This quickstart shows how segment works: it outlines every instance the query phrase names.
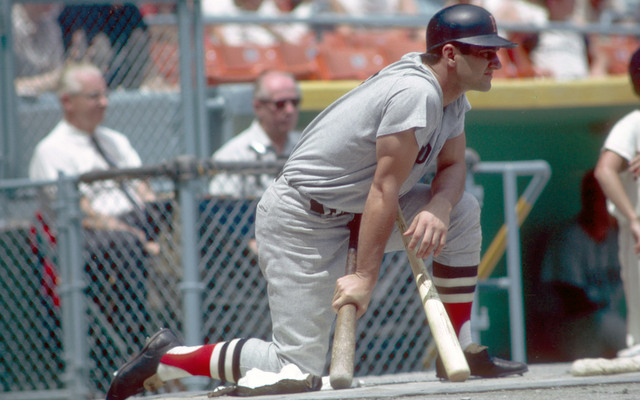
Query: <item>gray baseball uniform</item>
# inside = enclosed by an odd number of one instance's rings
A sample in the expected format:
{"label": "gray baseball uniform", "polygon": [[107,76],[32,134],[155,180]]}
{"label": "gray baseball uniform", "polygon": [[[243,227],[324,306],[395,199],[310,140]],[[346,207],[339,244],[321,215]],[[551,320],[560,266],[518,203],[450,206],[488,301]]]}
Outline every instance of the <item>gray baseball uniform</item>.
{"label": "gray baseball uniform", "polygon": [[[373,178],[376,165],[376,138],[414,128],[420,151],[410,175],[400,190],[400,204],[407,218],[411,220],[430,199],[429,186],[418,183],[447,140],[463,133],[465,112],[471,109],[465,95],[443,109],[442,91],[434,75],[421,63],[420,53],[410,53],[401,60],[384,69],[332,104],[309,125],[277,180],[266,192],[258,205],[256,229],[261,269],[268,282],[268,291],[273,327],[273,342],[250,339],[243,347],[240,360],[241,373],[253,367],[275,372],[288,362],[294,362],[304,371],[319,375],[323,372],[329,345],[331,327],[335,316],[331,306],[336,280],[344,274],[349,234],[347,224],[353,217],[353,213],[362,213]],[[465,194],[452,211],[446,247],[436,260],[447,265],[471,266],[479,263],[481,238],[478,203],[472,196]],[[387,251],[396,251],[404,248],[399,234],[395,230],[387,246]]]}

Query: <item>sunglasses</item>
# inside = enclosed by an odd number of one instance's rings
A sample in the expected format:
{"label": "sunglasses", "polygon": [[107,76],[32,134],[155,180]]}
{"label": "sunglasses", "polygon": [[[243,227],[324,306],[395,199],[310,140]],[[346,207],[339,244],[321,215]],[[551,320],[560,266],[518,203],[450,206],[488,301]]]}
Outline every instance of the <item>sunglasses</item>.
{"label": "sunglasses", "polygon": [[284,109],[287,103],[292,103],[290,104],[294,107],[298,107],[299,104],[301,100],[300,98],[290,98],[292,99],[275,100],[263,99],[259,100],[263,103],[265,103],[272,104],[277,110],[281,110]]}

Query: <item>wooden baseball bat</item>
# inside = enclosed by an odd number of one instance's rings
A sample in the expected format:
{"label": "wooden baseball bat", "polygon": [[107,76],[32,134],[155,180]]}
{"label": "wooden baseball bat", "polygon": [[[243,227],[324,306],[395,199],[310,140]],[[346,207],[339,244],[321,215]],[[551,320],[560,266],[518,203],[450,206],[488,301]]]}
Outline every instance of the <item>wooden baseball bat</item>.
{"label": "wooden baseball bat", "polygon": [[396,222],[403,240],[408,258],[411,266],[433,338],[449,380],[453,382],[461,382],[466,380],[470,375],[469,367],[451,322],[430,276],[422,259],[418,258],[408,246],[410,239],[403,234],[408,228],[401,209],[399,207]]}
{"label": "wooden baseball bat", "polygon": [[[330,368],[330,383],[333,389],[343,389],[351,387],[354,372],[356,333],[356,308],[354,304],[345,304],[340,308],[338,312],[334,334],[333,344]],[[356,272],[357,243],[360,221],[360,215],[356,214],[349,225],[350,235],[347,259],[345,271],[345,276]]]}

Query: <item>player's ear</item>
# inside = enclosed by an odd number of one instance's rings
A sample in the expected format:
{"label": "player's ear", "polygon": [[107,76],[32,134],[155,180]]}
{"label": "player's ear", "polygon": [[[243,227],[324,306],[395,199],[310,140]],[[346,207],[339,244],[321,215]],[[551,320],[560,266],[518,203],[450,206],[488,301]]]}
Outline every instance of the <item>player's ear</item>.
{"label": "player's ear", "polygon": [[457,54],[456,49],[456,48],[453,44],[449,43],[443,46],[442,51],[442,58],[446,60],[447,64],[451,65],[455,64],[455,55]]}

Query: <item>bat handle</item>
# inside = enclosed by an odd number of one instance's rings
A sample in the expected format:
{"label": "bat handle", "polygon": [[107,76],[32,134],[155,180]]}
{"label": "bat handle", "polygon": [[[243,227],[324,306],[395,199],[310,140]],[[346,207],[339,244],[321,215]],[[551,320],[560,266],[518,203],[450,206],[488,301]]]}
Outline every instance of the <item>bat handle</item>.
{"label": "bat handle", "polygon": [[351,387],[354,372],[355,354],[356,307],[352,304],[346,304],[340,308],[337,318],[331,359],[330,382],[333,389],[345,389]]}
{"label": "bat handle", "polygon": [[[333,389],[345,389],[351,387],[354,371],[356,336],[356,306],[353,304],[345,304],[339,309],[336,321],[336,326],[334,334],[333,345],[330,368],[330,383]],[[345,273],[347,275],[355,273],[356,269],[356,257],[357,241],[360,219],[360,215],[356,214],[349,225],[350,233],[349,245]]]}

